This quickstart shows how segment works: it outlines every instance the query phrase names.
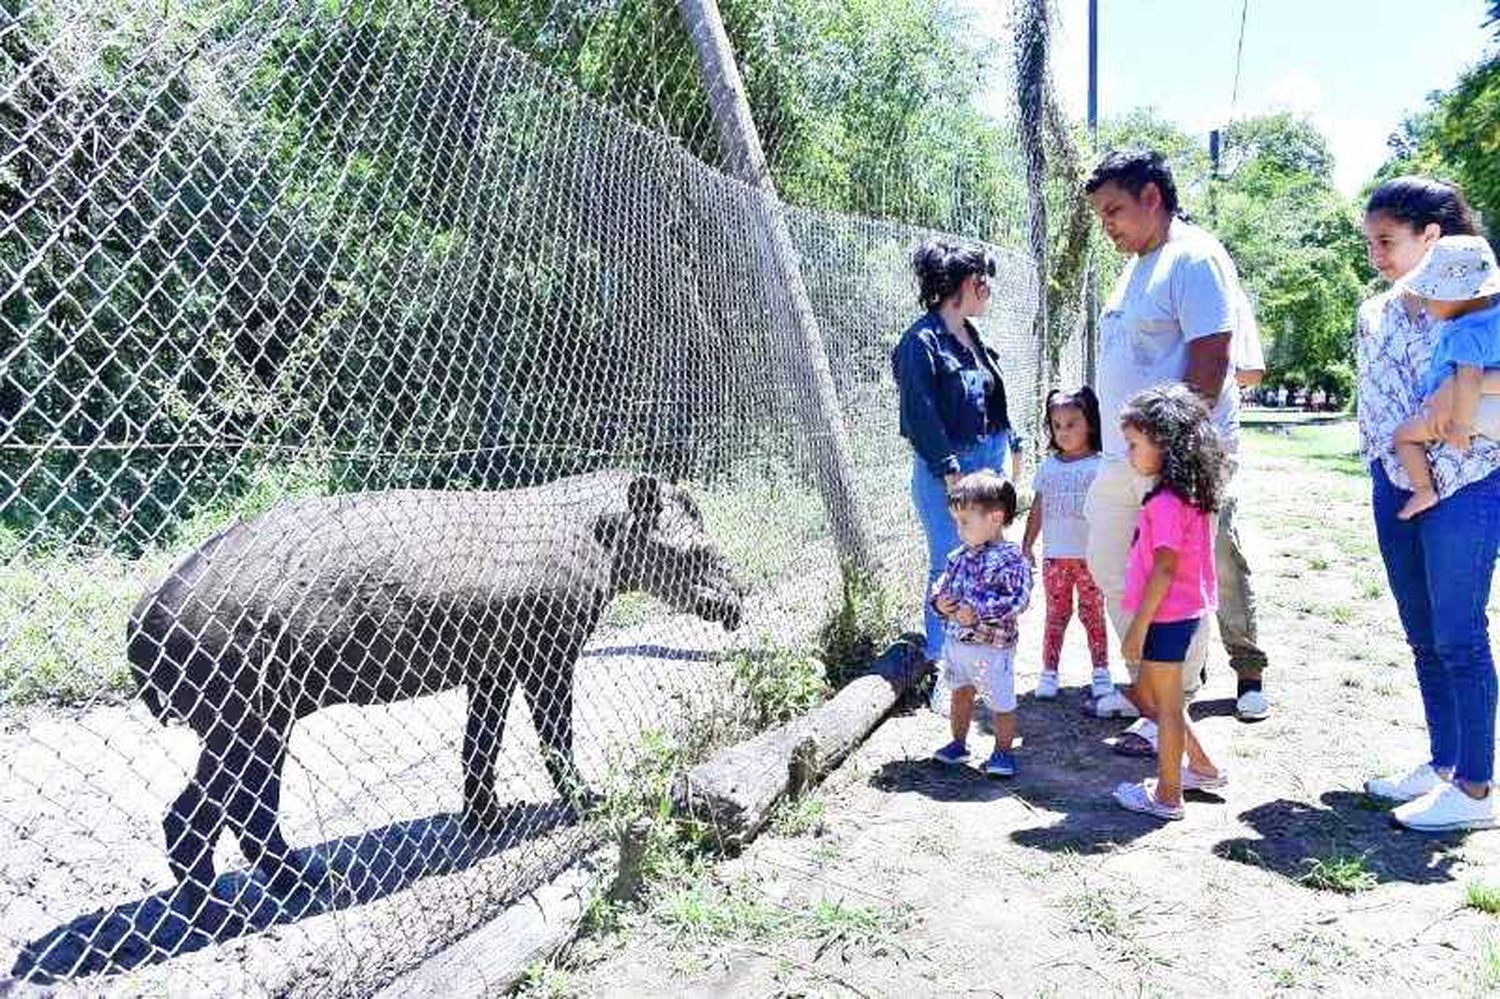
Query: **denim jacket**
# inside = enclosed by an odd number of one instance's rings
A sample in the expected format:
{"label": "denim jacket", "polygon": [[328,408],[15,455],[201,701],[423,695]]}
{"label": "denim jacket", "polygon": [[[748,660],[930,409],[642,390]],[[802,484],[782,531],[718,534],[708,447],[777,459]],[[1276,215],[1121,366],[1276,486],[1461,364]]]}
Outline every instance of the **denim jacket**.
{"label": "denim jacket", "polygon": [[[947,330],[939,314],[933,309],[917,320],[902,336],[892,353],[892,365],[900,396],[900,431],[936,478],[961,470],[956,452],[984,436],[1010,431],[1006,399],[996,351],[984,344],[974,326],[969,324],[970,337],[981,346],[982,361]],[[987,393],[980,362],[986,366],[994,378]]]}

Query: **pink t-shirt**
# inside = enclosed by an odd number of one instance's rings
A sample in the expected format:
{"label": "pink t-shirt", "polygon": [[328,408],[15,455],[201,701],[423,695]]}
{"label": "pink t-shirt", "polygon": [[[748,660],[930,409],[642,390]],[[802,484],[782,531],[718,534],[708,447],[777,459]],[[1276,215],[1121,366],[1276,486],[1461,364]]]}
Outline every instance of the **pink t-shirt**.
{"label": "pink t-shirt", "polygon": [[1217,607],[1217,585],[1213,553],[1214,527],[1211,517],[1168,490],[1160,490],[1149,496],[1139,512],[1136,534],[1128,556],[1123,607],[1132,613],[1139,608],[1153,568],[1155,551],[1163,547],[1176,551],[1178,556],[1175,572],[1166,595],[1153,617],[1153,622],[1171,622],[1196,618]]}

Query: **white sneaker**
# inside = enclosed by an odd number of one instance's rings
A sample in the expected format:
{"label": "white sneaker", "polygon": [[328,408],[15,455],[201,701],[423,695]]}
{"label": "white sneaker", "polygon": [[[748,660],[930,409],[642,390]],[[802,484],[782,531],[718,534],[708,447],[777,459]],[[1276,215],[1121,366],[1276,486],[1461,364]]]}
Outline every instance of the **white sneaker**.
{"label": "white sneaker", "polygon": [[1415,799],[1397,807],[1392,813],[1393,820],[1405,828],[1421,832],[1438,832],[1486,829],[1496,826],[1495,794],[1493,790],[1484,799],[1474,799],[1453,784],[1443,783]]}
{"label": "white sneaker", "polygon": [[1109,668],[1095,668],[1092,675],[1091,688],[1091,696],[1097,699],[1105,697],[1116,690]]}
{"label": "white sneaker", "polygon": [[1034,695],[1037,699],[1048,700],[1057,698],[1059,690],[1059,676],[1056,670],[1043,670],[1039,676]]}
{"label": "white sneaker", "polygon": [[1111,690],[1107,695],[1096,699],[1085,700],[1083,710],[1084,714],[1098,718],[1139,718],[1139,710],[1130,700],[1117,690]]}
{"label": "white sneaker", "polygon": [[1374,797],[1399,802],[1411,801],[1446,783],[1448,779],[1437,771],[1428,763],[1422,763],[1400,778],[1383,777],[1366,781],[1365,792]]}
{"label": "white sneaker", "polygon": [[1261,690],[1250,690],[1239,696],[1236,702],[1236,715],[1242,721],[1256,721],[1265,719],[1269,714],[1269,703],[1267,698]]}

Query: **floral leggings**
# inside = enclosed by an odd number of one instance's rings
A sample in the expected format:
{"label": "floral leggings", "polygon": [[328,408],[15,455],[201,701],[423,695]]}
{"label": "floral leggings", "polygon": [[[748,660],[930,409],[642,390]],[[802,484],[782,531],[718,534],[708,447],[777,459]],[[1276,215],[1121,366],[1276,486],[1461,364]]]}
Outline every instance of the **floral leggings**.
{"label": "floral leggings", "polygon": [[1088,570],[1086,561],[1081,558],[1046,558],[1043,563],[1043,581],[1046,597],[1046,617],[1043,656],[1043,669],[1049,671],[1058,670],[1064,635],[1073,612],[1073,591],[1077,589],[1079,618],[1084,626],[1094,668],[1108,667],[1108,639],[1105,627],[1103,596]]}

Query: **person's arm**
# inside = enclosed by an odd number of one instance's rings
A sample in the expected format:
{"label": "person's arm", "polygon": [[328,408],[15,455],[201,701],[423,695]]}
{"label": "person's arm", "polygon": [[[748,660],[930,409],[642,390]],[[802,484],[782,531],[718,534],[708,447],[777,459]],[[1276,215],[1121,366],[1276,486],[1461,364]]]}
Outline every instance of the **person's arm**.
{"label": "person's arm", "polygon": [[1146,635],[1155,614],[1168,593],[1175,572],[1179,553],[1170,547],[1156,547],[1153,557],[1153,566],[1136,613],[1122,641],[1122,657],[1126,662],[1139,664],[1143,659]]}
{"label": "person's arm", "polygon": [[1211,409],[1218,400],[1222,392],[1229,365],[1230,332],[1223,332],[1190,340],[1188,344],[1188,363],[1184,381]]}
{"label": "person's arm", "polygon": [[1468,450],[1481,393],[1484,374],[1482,368],[1473,365],[1463,364],[1458,366],[1449,380],[1452,385],[1450,419],[1444,438],[1448,444],[1463,453]]}
{"label": "person's arm", "polygon": [[899,345],[894,367],[898,385],[901,421],[910,432],[909,439],[914,449],[931,473],[951,486],[959,477],[960,469],[956,453],[938,410],[935,397],[937,377],[933,358],[917,336],[906,336]]}
{"label": "person's arm", "polygon": [[1043,527],[1042,496],[1040,492],[1034,492],[1031,506],[1023,535],[1022,552],[1029,564],[1035,565],[1034,544]]}

